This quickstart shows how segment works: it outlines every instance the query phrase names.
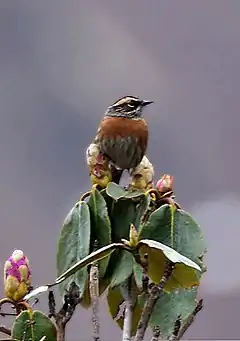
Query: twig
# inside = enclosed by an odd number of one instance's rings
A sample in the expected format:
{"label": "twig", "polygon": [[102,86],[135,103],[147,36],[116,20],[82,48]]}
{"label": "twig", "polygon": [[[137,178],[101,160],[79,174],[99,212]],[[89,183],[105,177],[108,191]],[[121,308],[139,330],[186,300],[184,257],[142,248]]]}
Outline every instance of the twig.
{"label": "twig", "polygon": [[147,274],[145,269],[143,270],[142,281],[142,290],[144,293],[148,293],[149,279],[148,275]]}
{"label": "twig", "polygon": [[[81,299],[79,298],[80,294],[79,291],[79,287],[74,283],[76,282],[72,282],[69,289],[64,297],[64,303],[62,307],[56,315],[55,313],[55,319],[57,327],[57,341],[64,341],[65,339],[65,331],[66,325],[72,317],[74,313],[76,306],[80,303]],[[52,299],[52,303],[49,302],[49,307],[50,309],[50,305],[54,302],[53,301]],[[54,309],[52,305],[51,308],[53,314]]]}
{"label": "twig", "polygon": [[160,336],[160,330],[159,326],[155,326],[153,329],[153,335],[151,341],[158,341]]}
{"label": "twig", "polygon": [[5,334],[11,336],[11,330],[8,328],[2,325],[0,325],[0,332]]}
{"label": "twig", "polygon": [[200,299],[197,304],[193,312],[190,314],[185,322],[181,327],[177,336],[174,340],[177,341],[181,340],[183,336],[187,330],[192,324],[194,321],[195,317],[203,308],[203,299]]}
{"label": "twig", "polygon": [[133,302],[133,298],[132,277],[130,277],[120,286],[121,292],[123,296],[125,305],[124,314],[124,323],[123,328],[122,341],[130,341],[131,339],[132,326]]}
{"label": "twig", "polygon": [[92,309],[92,317],[93,337],[93,341],[99,341],[100,339],[100,325],[98,313],[99,311],[99,267],[97,262],[93,263],[90,268],[89,283],[89,288],[91,301]]}
{"label": "twig", "polygon": [[[39,299],[37,298],[36,297],[31,305],[31,309],[32,308],[38,303],[39,303]],[[40,339],[40,341],[41,341],[41,340]]]}
{"label": "twig", "polygon": [[4,317],[9,316],[17,316],[17,314],[15,313],[8,313],[0,312],[0,316]]}
{"label": "twig", "polygon": [[50,318],[52,317],[56,317],[56,304],[54,295],[53,291],[49,291],[48,299],[49,313],[48,317]]}
{"label": "twig", "polygon": [[84,201],[89,195],[90,197],[91,192],[92,191],[89,191],[85,193],[80,197],[79,201]]}
{"label": "twig", "polygon": [[148,298],[146,300],[137,329],[136,335],[135,337],[135,341],[143,341],[146,329],[147,329],[149,320],[153,311],[155,305],[166,283],[171,275],[174,268],[174,263],[170,262],[168,262],[164,271],[164,273],[158,285],[153,285],[151,286]]}
{"label": "twig", "polygon": [[177,338],[181,327],[181,316],[180,314],[175,322],[173,332],[169,339],[169,341],[176,341]]}

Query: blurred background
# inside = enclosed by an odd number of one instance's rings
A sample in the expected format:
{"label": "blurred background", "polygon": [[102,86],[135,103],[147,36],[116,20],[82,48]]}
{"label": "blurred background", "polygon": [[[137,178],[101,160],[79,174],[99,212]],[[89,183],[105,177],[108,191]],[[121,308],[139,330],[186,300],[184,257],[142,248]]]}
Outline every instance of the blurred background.
{"label": "blurred background", "polygon": [[[208,271],[201,287],[201,294],[205,300],[205,307],[185,337],[192,338],[239,338],[240,273],[239,269],[240,209],[240,183],[238,179],[240,171],[239,147],[240,107],[239,89],[240,85],[240,0],[234,0],[174,0],[121,0],[67,0],[31,0],[0,0],[0,11],[0,206],[1,228],[0,267],[2,272],[4,262],[15,248],[22,248],[31,261],[35,286],[55,279],[55,258],[58,234],[64,217],[82,192],[86,191],[90,185],[85,160],[85,150],[92,138],[107,106],[118,97],[129,94],[156,101],[144,114],[149,123],[150,135],[148,155],[155,166],[157,178],[166,172],[174,175],[177,200],[197,219],[205,233],[209,250],[207,256]],[[90,312],[79,309],[68,327],[68,340],[91,340]],[[103,340],[108,341],[121,333],[109,317],[103,299],[101,318],[102,326],[101,333]],[[42,298],[40,308],[45,306]]]}

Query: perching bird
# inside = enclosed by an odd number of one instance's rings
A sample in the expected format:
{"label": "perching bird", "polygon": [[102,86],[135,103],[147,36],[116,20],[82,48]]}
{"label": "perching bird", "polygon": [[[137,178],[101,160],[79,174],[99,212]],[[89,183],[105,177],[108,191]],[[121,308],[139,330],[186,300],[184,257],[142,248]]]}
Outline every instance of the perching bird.
{"label": "perching bird", "polygon": [[113,181],[119,183],[123,170],[129,170],[138,166],[146,152],[148,141],[148,127],[146,122],[142,116],[142,112],[145,107],[154,102],[152,101],[141,100],[137,97],[131,96],[124,96],[116,101],[111,105],[108,108],[102,121],[101,122],[94,141],[99,147],[101,151],[112,163],[115,169],[113,172]]}

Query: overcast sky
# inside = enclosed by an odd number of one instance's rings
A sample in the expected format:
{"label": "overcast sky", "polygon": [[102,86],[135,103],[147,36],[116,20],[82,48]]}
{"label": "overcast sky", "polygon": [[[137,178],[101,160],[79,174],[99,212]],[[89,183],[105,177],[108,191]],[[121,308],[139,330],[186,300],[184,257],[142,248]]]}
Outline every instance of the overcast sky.
{"label": "overcast sky", "polygon": [[[205,309],[190,332],[191,336],[220,337],[227,331],[224,337],[239,337],[238,326],[227,325],[220,331],[223,324],[214,307],[214,294],[226,300],[236,294],[235,302],[239,302],[240,272],[235,270],[239,268],[240,172],[239,150],[240,104],[239,88],[240,84],[240,0],[170,0],[121,0],[91,0],[85,1],[73,0],[11,1],[1,0],[0,5],[0,123],[0,209],[2,234],[1,238],[0,259],[3,263],[15,248],[22,248],[32,261],[35,285],[51,281],[55,275],[55,256],[58,233],[63,219],[80,194],[90,186],[85,161],[85,150],[94,135],[105,110],[112,101],[125,94],[135,95],[156,102],[146,112],[150,133],[148,154],[155,166],[157,178],[167,171],[175,176],[175,188],[178,201],[194,215],[204,230],[209,250],[207,257],[208,272],[202,286],[203,295],[210,297]],[[73,341],[81,321],[82,338],[88,340],[90,329],[89,313],[79,310],[74,319],[72,332]],[[103,312],[103,336],[109,337],[108,316]],[[234,313],[233,304],[228,304],[228,313]],[[215,319],[214,329],[209,320],[209,316]],[[112,332],[119,330],[113,325]]]}

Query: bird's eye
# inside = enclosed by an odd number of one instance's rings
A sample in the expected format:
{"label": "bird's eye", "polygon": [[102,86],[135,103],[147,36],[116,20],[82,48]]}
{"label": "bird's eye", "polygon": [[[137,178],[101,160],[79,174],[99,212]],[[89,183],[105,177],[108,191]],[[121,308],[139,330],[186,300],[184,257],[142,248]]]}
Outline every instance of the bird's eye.
{"label": "bird's eye", "polygon": [[129,106],[127,107],[134,108],[135,106],[135,104],[131,103],[126,104]]}

